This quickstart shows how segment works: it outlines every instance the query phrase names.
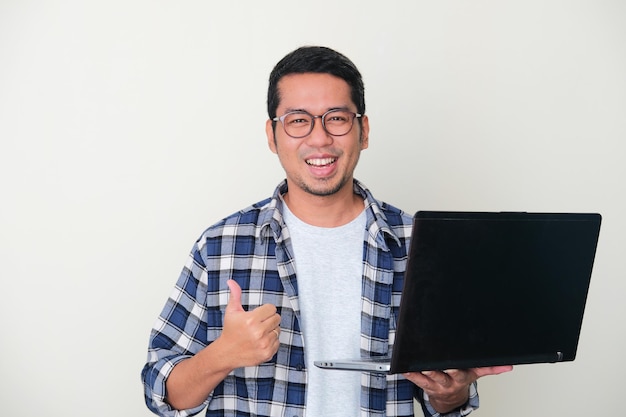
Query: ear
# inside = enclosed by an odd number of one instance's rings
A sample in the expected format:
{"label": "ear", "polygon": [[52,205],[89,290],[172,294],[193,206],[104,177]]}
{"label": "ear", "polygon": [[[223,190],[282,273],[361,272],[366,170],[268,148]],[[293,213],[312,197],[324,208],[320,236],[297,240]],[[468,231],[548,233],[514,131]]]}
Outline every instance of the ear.
{"label": "ear", "polygon": [[361,119],[361,150],[367,149],[369,145],[369,120],[367,115],[363,115]]}
{"label": "ear", "polygon": [[276,154],[277,153],[276,144],[273,125],[273,121],[269,118],[266,122],[266,133],[268,144],[269,147],[272,152]]}

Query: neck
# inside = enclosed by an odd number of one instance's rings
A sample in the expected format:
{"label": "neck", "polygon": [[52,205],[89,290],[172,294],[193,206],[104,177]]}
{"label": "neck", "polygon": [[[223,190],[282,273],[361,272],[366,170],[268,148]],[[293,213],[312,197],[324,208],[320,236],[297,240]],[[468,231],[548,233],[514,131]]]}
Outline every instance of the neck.
{"label": "neck", "polygon": [[313,226],[330,228],[344,225],[352,221],[363,211],[364,207],[363,199],[352,191],[352,181],[349,187],[344,187],[335,194],[328,196],[319,196],[308,193],[296,187],[283,195],[283,199],[293,214],[301,220],[306,223]]}

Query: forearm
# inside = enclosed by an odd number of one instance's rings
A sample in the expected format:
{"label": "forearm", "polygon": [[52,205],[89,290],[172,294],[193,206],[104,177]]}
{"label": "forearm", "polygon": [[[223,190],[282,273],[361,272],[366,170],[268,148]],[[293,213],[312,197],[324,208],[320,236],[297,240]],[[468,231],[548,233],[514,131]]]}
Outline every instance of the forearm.
{"label": "forearm", "polygon": [[184,360],[176,365],[166,381],[166,401],[172,407],[179,410],[193,408],[203,403],[213,391],[226,377],[234,368],[229,363],[227,353],[218,339],[191,358]]}

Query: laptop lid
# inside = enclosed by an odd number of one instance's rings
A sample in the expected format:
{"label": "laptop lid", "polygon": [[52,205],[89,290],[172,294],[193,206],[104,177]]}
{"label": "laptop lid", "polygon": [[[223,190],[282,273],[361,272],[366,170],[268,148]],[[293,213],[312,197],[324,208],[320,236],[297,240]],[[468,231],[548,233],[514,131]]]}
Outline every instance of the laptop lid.
{"label": "laptop lid", "polygon": [[571,361],[575,358],[601,222],[600,214],[510,213],[486,213],[421,211],[415,214],[411,244],[400,308],[396,338],[391,360],[390,373],[565,361]]}

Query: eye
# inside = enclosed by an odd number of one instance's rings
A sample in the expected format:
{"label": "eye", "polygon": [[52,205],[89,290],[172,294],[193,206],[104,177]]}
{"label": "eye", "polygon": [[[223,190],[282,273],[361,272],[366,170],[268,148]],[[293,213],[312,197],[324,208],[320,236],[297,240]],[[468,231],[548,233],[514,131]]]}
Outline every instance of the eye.
{"label": "eye", "polygon": [[325,122],[328,123],[340,124],[349,122],[350,120],[350,114],[347,112],[333,112],[326,115]]}
{"label": "eye", "polygon": [[292,126],[298,126],[307,125],[311,123],[311,119],[308,115],[300,113],[295,113],[293,114],[289,114],[285,119],[285,124]]}

